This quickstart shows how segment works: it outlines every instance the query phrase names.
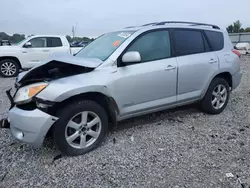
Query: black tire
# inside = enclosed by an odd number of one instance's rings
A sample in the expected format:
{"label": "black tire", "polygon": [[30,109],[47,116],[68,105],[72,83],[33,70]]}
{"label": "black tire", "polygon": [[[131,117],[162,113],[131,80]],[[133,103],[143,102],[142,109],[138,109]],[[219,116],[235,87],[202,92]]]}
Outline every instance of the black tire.
{"label": "black tire", "polygon": [[[0,75],[3,77],[16,77],[18,75],[20,68],[19,64],[14,60],[12,59],[5,59],[1,61],[0,62]],[[15,70],[15,71],[14,73],[9,75],[4,71],[3,67],[5,63],[9,63],[14,66]]]}
{"label": "black tire", "polygon": [[[209,114],[219,114],[224,110],[227,105],[229,99],[230,93],[229,86],[228,82],[224,79],[219,77],[217,77],[213,79],[204,97],[203,98],[200,103],[200,107],[201,111],[202,111]],[[220,85],[225,86],[227,94],[226,100],[223,106],[218,109],[215,108],[212,104],[212,94],[215,88]]]}
{"label": "black tire", "polygon": [[[108,117],[103,107],[102,107],[94,101],[90,101],[86,100],[87,101],[78,101],[68,105],[63,108],[59,113],[59,118],[55,124],[54,127],[54,140],[57,147],[62,153],[69,156],[73,156],[82,155],[95,149],[102,143],[108,131]],[[74,116],[83,111],[88,111],[93,112],[97,115],[98,115],[101,121],[101,127],[99,135],[95,142],[89,146],[81,149],[76,149],[78,148],[73,147],[67,142],[65,132],[68,123]]]}

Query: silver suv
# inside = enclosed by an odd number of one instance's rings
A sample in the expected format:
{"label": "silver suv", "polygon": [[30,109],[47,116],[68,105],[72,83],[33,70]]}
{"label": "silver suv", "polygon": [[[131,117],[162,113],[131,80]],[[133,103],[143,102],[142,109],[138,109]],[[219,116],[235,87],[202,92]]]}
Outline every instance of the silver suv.
{"label": "silver suv", "polygon": [[226,31],[222,31],[218,26],[200,23],[184,22],[167,22],[150,23],[139,27],[129,27],[119,31],[104,34],[91,43],[74,56],[59,54],[52,56],[42,65],[20,74],[17,78],[15,85],[16,91],[12,95],[9,89],[7,93],[12,104],[7,119],[2,121],[2,127],[9,127],[13,136],[19,140],[37,147],[41,146],[46,136],[52,133],[56,145],[61,152],[67,155],[81,155],[94,149],[101,144],[108,130],[108,125],[116,125],[117,122],[125,119],[192,103],[198,103],[202,111],[211,114],[218,114],[222,112],[228,103],[230,92],[236,88],[240,83],[241,78],[239,53],[234,49]]}

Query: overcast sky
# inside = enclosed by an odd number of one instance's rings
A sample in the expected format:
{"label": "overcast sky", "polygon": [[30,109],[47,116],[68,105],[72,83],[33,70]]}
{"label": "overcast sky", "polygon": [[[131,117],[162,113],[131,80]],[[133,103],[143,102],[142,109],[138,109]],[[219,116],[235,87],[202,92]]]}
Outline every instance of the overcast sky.
{"label": "overcast sky", "polygon": [[176,0],[172,1],[166,0],[91,0],[87,1],[83,0],[0,0],[0,30],[9,34],[17,33],[30,34],[47,34],[72,35],[72,26],[77,24],[76,35],[81,36],[97,36],[103,33],[114,30],[123,28],[127,26],[138,25],[156,21],[171,20],[196,21],[200,22],[213,23],[225,28],[229,24],[238,19],[243,23],[243,27],[250,26],[250,0],[242,0],[238,1],[232,0]]}

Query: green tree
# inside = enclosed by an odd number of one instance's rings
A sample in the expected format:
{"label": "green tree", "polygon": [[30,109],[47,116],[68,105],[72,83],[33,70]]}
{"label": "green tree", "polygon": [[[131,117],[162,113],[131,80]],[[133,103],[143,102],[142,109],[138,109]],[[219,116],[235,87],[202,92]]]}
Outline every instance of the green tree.
{"label": "green tree", "polygon": [[66,37],[69,43],[71,43],[73,41],[71,37],[72,36],[67,35]]}
{"label": "green tree", "polygon": [[10,41],[14,43],[17,43],[26,38],[24,37],[26,36],[18,34],[14,34],[14,35],[10,37]]}
{"label": "green tree", "polygon": [[91,39],[87,37],[76,37],[72,38],[71,36],[67,35],[66,37],[70,44],[71,43],[77,41],[78,42],[82,41],[91,42],[94,40],[93,38]]}
{"label": "green tree", "polygon": [[233,32],[235,33],[239,33],[240,30],[242,25],[240,21],[238,19],[237,21],[233,23]]}
{"label": "green tree", "polygon": [[83,37],[82,40],[87,42],[91,41],[91,39],[87,37]]}
{"label": "green tree", "polygon": [[248,28],[245,28],[245,32],[250,32],[250,27],[246,27]]}
{"label": "green tree", "polygon": [[229,25],[227,28],[228,33],[233,33],[233,25]]}
{"label": "green tree", "polygon": [[13,43],[17,43],[24,39],[25,39],[25,35],[19,34],[15,34],[12,36],[10,36],[3,32],[0,32],[0,40],[8,40],[12,42]]}
{"label": "green tree", "polygon": [[227,28],[228,33],[234,33],[245,32],[245,30],[246,29],[242,28],[242,23],[238,20],[234,22],[232,23],[234,24],[229,25]]}
{"label": "green tree", "polygon": [[80,37],[75,37],[74,36],[73,41],[82,41],[82,38]]}
{"label": "green tree", "polygon": [[245,32],[245,30],[246,29],[242,28],[238,31],[241,33]]}
{"label": "green tree", "polygon": [[3,32],[0,32],[0,40],[9,40],[10,36]]}

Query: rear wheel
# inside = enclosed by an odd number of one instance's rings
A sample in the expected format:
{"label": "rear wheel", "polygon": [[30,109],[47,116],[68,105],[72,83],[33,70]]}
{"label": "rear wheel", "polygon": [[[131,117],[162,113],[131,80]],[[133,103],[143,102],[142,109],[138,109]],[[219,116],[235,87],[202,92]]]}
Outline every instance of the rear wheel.
{"label": "rear wheel", "polygon": [[57,146],[60,151],[65,154],[70,156],[81,155],[86,153],[98,147],[103,141],[108,130],[108,119],[107,115],[105,111],[101,106],[96,103],[92,101],[80,101],[73,104],[67,106],[63,109],[59,115],[59,118],[55,125],[54,130],[54,139]]}
{"label": "rear wheel", "polygon": [[19,71],[19,67],[18,63],[14,60],[10,59],[5,59],[1,61],[0,62],[0,75],[4,77],[14,77],[18,75]]}
{"label": "rear wheel", "polygon": [[230,93],[229,90],[229,85],[227,81],[225,79],[221,78],[217,77],[219,78],[214,78],[209,87],[206,94],[205,95],[201,102],[200,106],[202,111],[203,111],[210,114],[218,114],[222,112],[225,108],[227,105],[229,98]]}

